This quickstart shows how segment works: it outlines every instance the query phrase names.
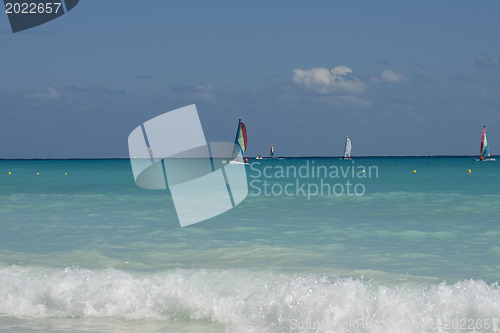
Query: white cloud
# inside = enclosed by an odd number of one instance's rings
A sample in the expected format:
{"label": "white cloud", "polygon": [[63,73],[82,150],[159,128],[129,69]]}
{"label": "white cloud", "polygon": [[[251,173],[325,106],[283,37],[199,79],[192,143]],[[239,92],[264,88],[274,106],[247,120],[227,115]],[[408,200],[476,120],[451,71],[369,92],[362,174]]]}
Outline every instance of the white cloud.
{"label": "white cloud", "polygon": [[119,94],[121,95],[125,94],[125,90],[113,90],[109,88],[99,84],[93,84],[86,86],[82,86],[70,85],[66,86],[66,89],[71,92],[89,94],[94,96],[95,97],[99,96],[99,97],[115,95],[115,94]]}
{"label": "white cloud", "polygon": [[356,96],[342,95],[332,95],[330,96],[322,96],[319,101],[326,104],[337,107],[346,105],[353,106],[359,108],[369,108],[373,105],[369,102]]}
{"label": "white cloud", "polygon": [[310,91],[322,94],[362,94],[365,90],[365,84],[357,78],[349,67],[343,66],[338,66],[330,70],[326,68],[318,67],[304,70],[302,69],[293,69],[293,82],[304,87]]}
{"label": "white cloud", "polygon": [[215,102],[217,98],[217,93],[216,89],[214,85],[209,83],[203,83],[194,87],[194,91],[193,93],[196,97],[197,98],[206,102]]}
{"label": "white cloud", "polygon": [[25,97],[26,97],[30,99],[43,101],[41,100],[57,100],[61,98],[62,96],[62,92],[50,86],[46,86],[46,92],[32,93],[25,93]]}
{"label": "white cloud", "polygon": [[374,82],[382,82],[395,83],[399,83],[407,80],[408,79],[405,74],[395,72],[389,69],[384,69],[380,77],[371,77],[370,79]]}
{"label": "white cloud", "polygon": [[478,67],[485,68],[494,68],[498,67],[500,63],[500,59],[497,57],[495,57],[483,54],[477,54],[474,58],[475,63]]}
{"label": "white cloud", "polygon": [[213,103],[217,101],[218,95],[217,89],[213,84],[209,83],[202,83],[192,86],[174,86],[170,88],[175,92],[177,96],[185,100],[196,100],[205,102],[209,103]]}

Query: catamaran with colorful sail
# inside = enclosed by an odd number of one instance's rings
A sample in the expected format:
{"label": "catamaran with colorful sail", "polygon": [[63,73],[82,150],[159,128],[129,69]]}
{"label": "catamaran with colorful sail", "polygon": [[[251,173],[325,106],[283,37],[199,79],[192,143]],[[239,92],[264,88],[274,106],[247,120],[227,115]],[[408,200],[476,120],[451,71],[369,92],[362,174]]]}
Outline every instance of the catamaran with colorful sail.
{"label": "catamaran with colorful sail", "polygon": [[248,162],[248,158],[244,158],[244,154],[247,146],[247,133],[245,124],[239,119],[238,127],[237,128],[235,141],[233,153],[232,158],[234,159],[229,163],[239,163],[244,164]]}
{"label": "catamaran with colorful sail", "polygon": [[270,157],[273,158],[275,157],[275,153],[273,144],[271,144],[270,153]]}
{"label": "catamaran with colorful sail", "polygon": [[344,155],[342,158],[343,159],[351,160],[351,141],[348,136],[346,139]]}
{"label": "catamaran with colorful sail", "polygon": [[478,159],[473,159],[476,161],[496,161],[496,159],[491,157],[490,153],[487,139],[485,126],[484,126],[482,131],[481,138],[481,143],[480,158]]}

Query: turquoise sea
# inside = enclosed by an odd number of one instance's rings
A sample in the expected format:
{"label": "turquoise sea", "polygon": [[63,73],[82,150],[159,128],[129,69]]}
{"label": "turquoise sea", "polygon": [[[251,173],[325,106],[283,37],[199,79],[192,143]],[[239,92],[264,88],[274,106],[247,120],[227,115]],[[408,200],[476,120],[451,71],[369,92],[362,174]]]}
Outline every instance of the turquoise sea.
{"label": "turquoise sea", "polygon": [[168,190],[144,190],[135,186],[129,160],[0,160],[0,332],[500,332],[500,162],[473,162],[471,157],[385,157],[381,158],[354,158],[353,162],[332,158],[294,158],[267,160],[251,160],[247,170],[249,193],[246,199],[232,210],[200,223],[181,228]]}

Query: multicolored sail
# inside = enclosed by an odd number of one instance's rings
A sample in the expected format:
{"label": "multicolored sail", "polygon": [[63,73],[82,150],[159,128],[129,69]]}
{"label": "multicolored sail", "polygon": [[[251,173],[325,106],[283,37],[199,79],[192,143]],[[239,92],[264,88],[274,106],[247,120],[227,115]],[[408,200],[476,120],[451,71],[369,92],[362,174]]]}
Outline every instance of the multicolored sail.
{"label": "multicolored sail", "polygon": [[270,150],[270,156],[273,157],[274,157],[275,153],[274,148],[272,143]]}
{"label": "multicolored sail", "polygon": [[485,125],[482,131],[481,142],[481,153],[480,155],[481,159],[488,158],[490,157],[490,155],[488,143],[486,134]]}
{"label": "multicolored sail", "polygon": [[243,158],[247,145],[247,136],[246,127],[244,123],[243,123],[240,118],[239,121],[236,133],[235,144],[233,154],[233,159],[238,162],[244,162],[244,158]]}

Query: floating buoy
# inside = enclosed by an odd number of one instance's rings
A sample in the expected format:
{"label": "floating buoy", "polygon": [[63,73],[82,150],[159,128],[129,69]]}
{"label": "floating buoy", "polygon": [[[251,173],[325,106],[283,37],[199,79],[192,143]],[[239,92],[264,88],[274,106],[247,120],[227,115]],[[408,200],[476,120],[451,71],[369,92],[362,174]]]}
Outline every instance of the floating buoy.
{"label": "floating buoy", "polygon": [[64,174],[67,175],[67,173]]}
{"label": "floating buoy", "polygon": [[471,170],[469,168],[467,172],[470,173],[471,173]]}
{"label": "floating buoy", "polygon": [[36,174],[37,175],[39,175],[38,171]]}
{"label": "floating buoy", "polygon": [[365,172],[365,170],[362,170],[362,172]]}
{"label": "floating buoy", "polygon": [[413,170],[413,173],[416,173],[416,170]]}
{"label": "floating buoy", "polygon": [[11,172],[9,170],[8,175],[11,175]]}

